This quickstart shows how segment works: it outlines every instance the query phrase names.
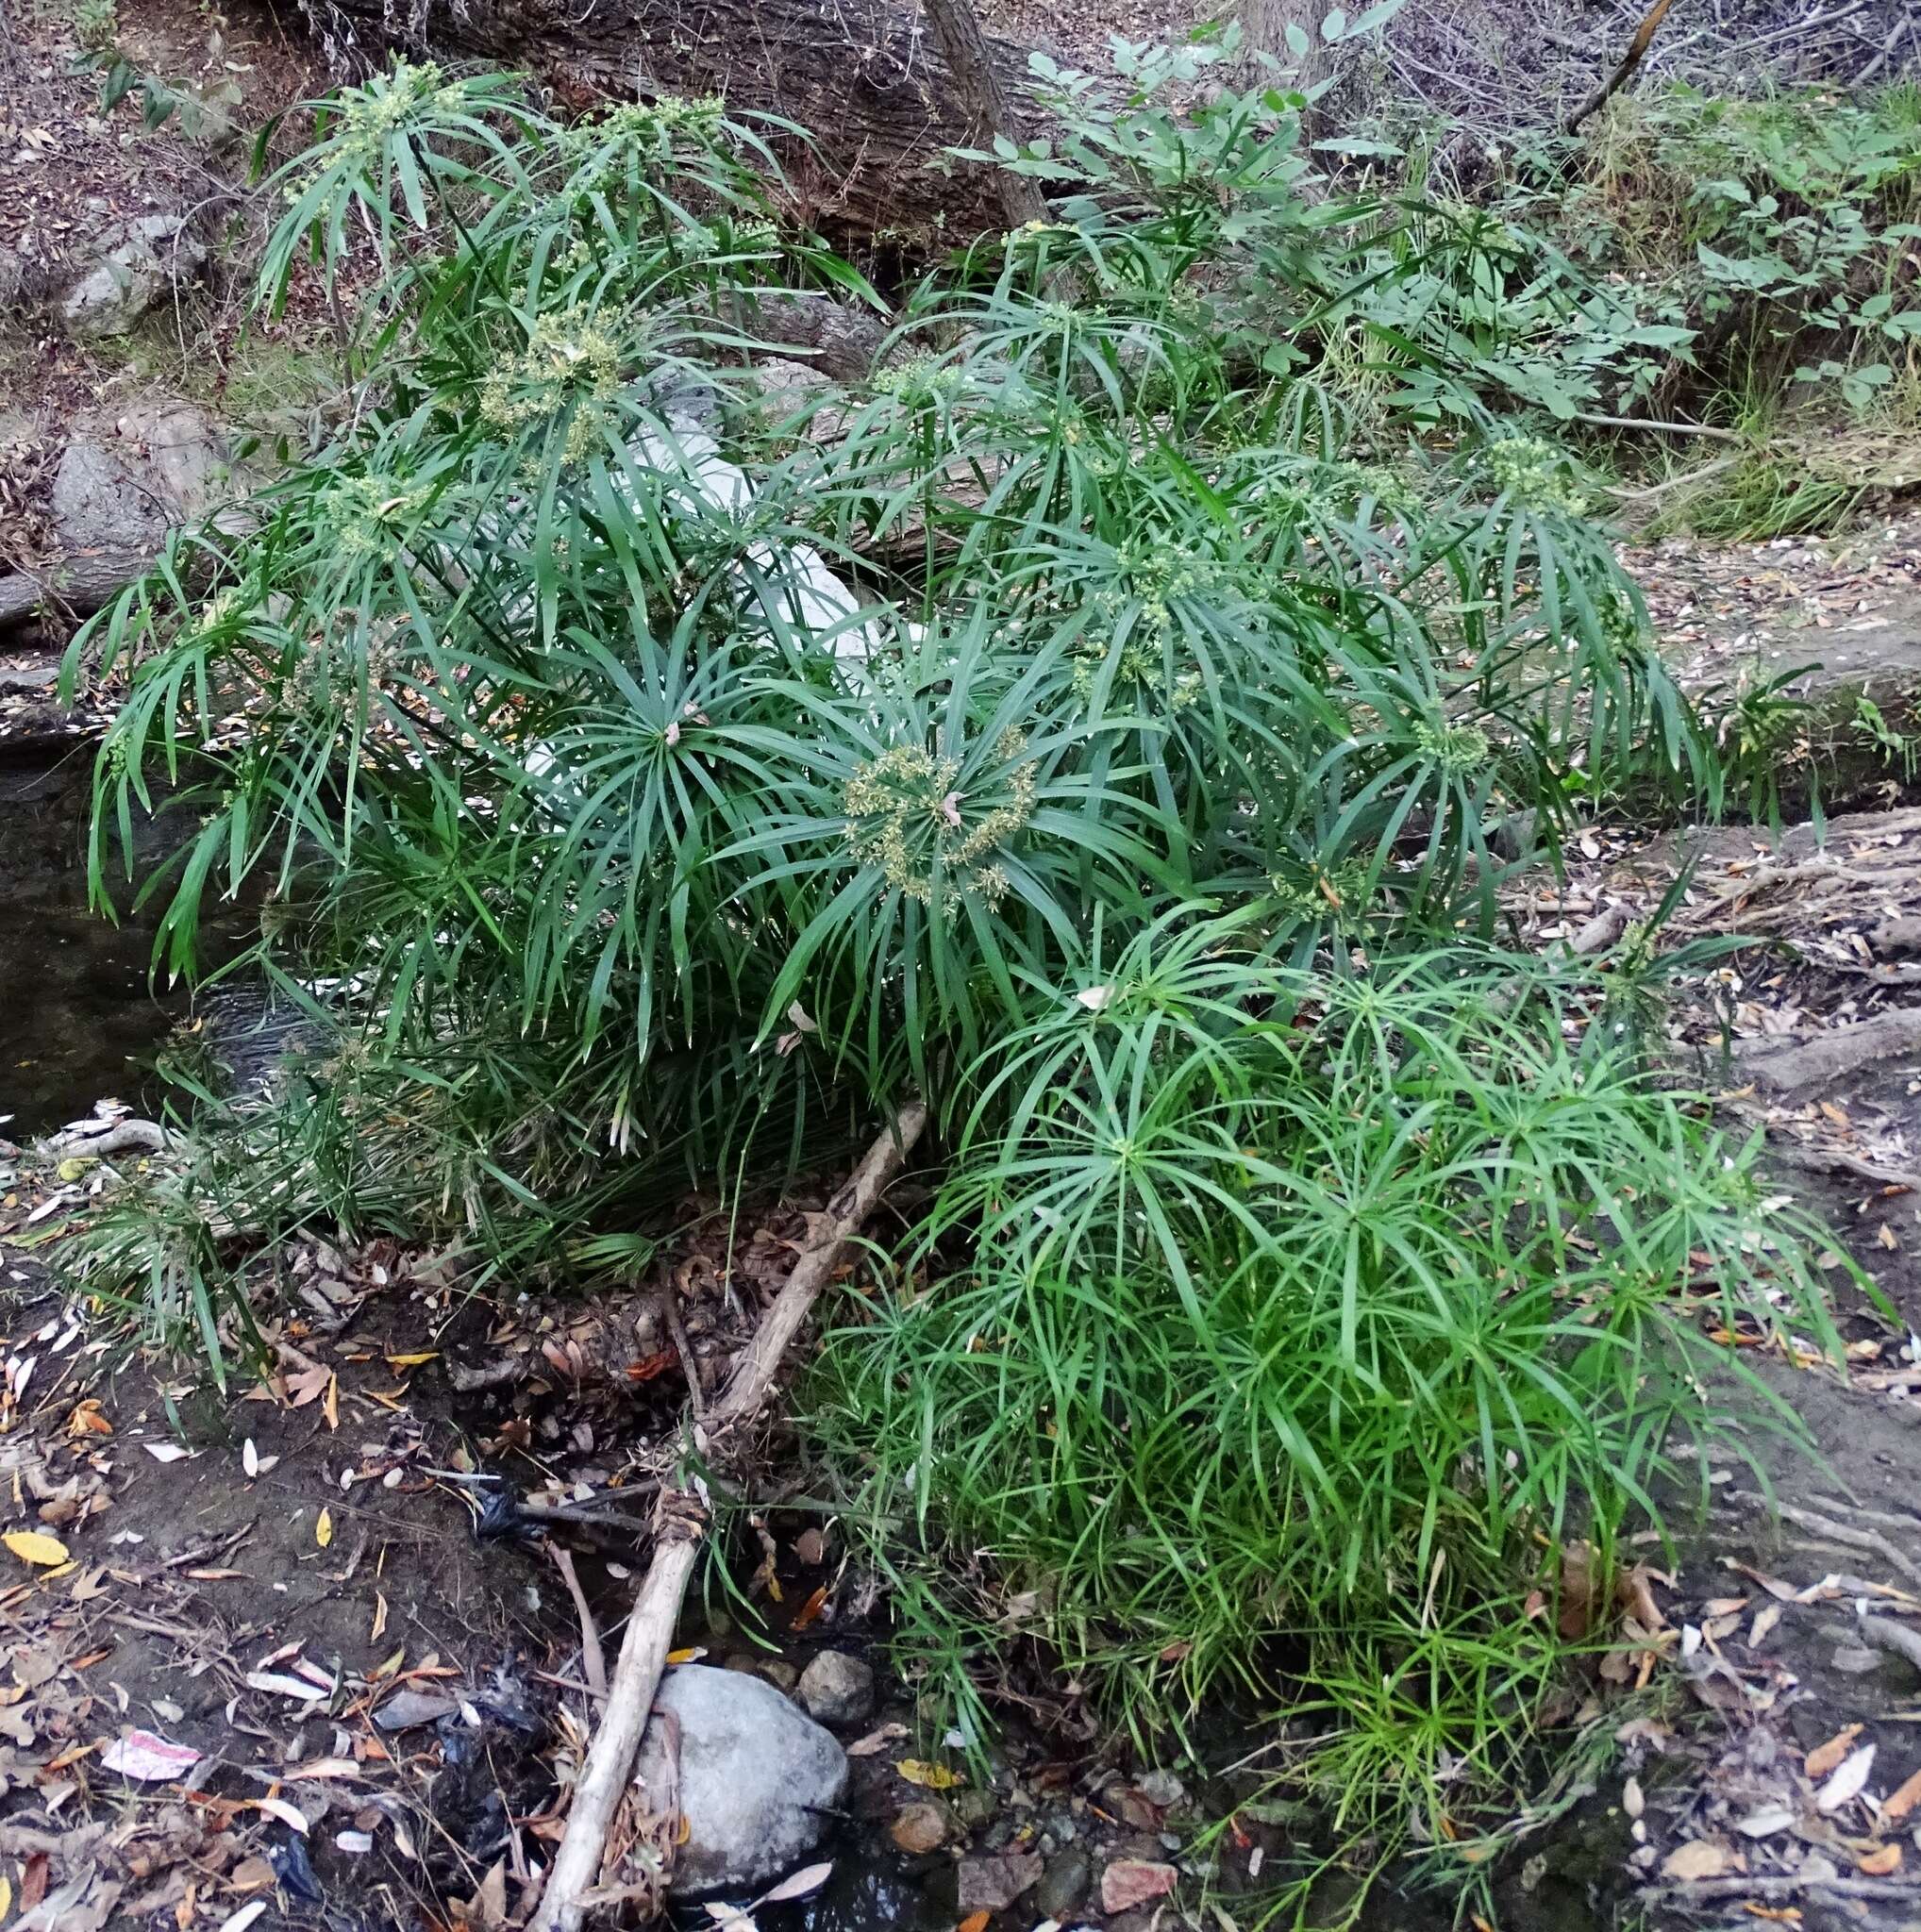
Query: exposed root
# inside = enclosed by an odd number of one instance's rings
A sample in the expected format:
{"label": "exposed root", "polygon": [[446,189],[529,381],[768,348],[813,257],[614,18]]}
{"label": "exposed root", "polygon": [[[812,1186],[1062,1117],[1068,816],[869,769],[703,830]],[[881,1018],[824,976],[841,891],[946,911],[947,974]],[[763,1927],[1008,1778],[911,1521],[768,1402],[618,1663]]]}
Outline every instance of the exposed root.
{"label": "exposed root", "polygon": [[1815,1511],[1789,1504],[1773,1501],[1754,1491],[1741,1491],[1738,1499],[1772,1508],[1779,1518],[1823,1541],[1839,1547],[1872,1553],[1892,1565],[1912,1581],[1921,1583],[1921,1565],[1894,1544],[1877,1529],[1838,1522]]}

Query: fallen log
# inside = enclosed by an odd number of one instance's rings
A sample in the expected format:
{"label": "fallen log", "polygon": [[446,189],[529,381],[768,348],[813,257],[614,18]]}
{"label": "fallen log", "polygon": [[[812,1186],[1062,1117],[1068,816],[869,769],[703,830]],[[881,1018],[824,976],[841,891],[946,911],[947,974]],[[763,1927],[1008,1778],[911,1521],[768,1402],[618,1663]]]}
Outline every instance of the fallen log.
{"label": "fallen log", "polygon": [[0,630],[38,619],[52,621],[89,616],[113,601],[123,589],[144,574],[154,559],[152,549],[107,549],[65,554],[58,560],[39,570],[20,570],[0,577]]}
{"label": "fallen log", "polygon": [[[529,1932],[578,1932],[592,1907],[610,1826],[629,1778],[671,1646],[674,1628],[707,1528],[707,1510],[700,1497],[688,1486],[664,1488],[656,1507],[654,1554],[636,1598],[599,1724],[575,1790],[565,1830],[548,1874]],[[851,1241],[924,1131],[927,1116],[922,1104],[905,1105],[869,1149],[845,1189],[829,1204],[827,1227],[801,1255],[704,1424],[693,1424],[695,1441],[711,1457],[726,1457],[725,1436],[756,1417],[770,1393],[785,1355]]]}
{"label": "fallen log", "polygon": [[[301,0],[332,66],[352,74],[381,63],[393,52],[478,59],[530,69],[576,110],[601,100],[720,95],[739,117],[775,116],[811,132],[811,145],[768,132],[787,172],[795,214],[823,232],[944,245],[1005,225],[995,171],[956,167],[944,150],[976,144],[976,120],[919,6],[907,0],[635,0],[581,8],[568,0],[417,0],[401,9],[378,0]],[[1027,50],[990,38],[992,68],[1023,132],[1029,131],[1020,92]]]}

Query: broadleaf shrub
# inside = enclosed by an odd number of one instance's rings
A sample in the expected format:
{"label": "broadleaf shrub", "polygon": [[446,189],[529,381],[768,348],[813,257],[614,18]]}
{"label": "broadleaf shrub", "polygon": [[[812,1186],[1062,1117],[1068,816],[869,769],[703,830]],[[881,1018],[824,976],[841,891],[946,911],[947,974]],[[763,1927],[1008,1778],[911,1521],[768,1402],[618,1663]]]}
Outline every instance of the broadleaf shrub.
{"label": "broadleaf shrub", "polygon": [[[1912,415],[1915,340],[1921,326],[1913,242],[1921,236],[1921,93],[1899,82],[1852,99],[1823,92],[1753,100],[1719,99],[1683,86],[1615,101],[1579,142],[1558,138],[1519,144],[1480,211],[1459,209],[1450,218],[1488,233],[1492,254],[1516,266],[1480,278],[1470,313],[1503,357],[1519,358],[1508,385],[1561,417],[1576,409],[1629,410],[1654,400],[1704,400],[1737,414],[1791,403],[1838,403],[1856,412],[1879,407],[1903,391]],[[1439,306],[1466,303],[1443,287]],[[1562,326],[1579,310],[1583,326]]]}

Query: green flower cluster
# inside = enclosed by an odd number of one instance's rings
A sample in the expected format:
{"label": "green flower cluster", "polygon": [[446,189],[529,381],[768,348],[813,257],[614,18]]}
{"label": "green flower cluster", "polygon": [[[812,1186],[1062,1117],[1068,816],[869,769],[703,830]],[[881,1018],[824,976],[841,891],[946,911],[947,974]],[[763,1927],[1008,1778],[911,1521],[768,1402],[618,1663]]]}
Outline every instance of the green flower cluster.
{"label": "green flower cluster", "polygon": [[1414,741],[1420,751],[1450,773],[1466,774],[1480,769],[1488,760],[1491,747],[1486,733],[1473,725],[1451,725],[1442,722],[1424,718],[1416,722],[1413,732]]}
{"label": "green flower cluster", "polygon": [[702,146],[711,146],[725,123],[725,103],[716,96],[690,98],[669,95],[652,103],[633,102],[613,108],[597,120],[577,124],[561,137],[561,148],[578,166],[569,185],[573,194],[582,195],[617,185],[626,177],[631,158],[671,158],[677,141],[686,138]]}
{"label": "green flower cluster", "polygon": [[[1012,840],[1031,817],[1039,776],[1034,762],[1025,759],[1026,739],[1017,731],[1008,731],[994,748],[1005,767],[1004,795],[970,824],[963,808],[969,797],[955,789],[962,761],[915,745],[898,745],[860,765],[843,789],[849,843],[858,862],[877,866],[890,888],[923,905],[931,903],[935,875],[974,893],[992,909],[1010,889],[1005,872],[987,856]],[[958,900],[946,900],[947,917],[958,916]]]}
{"label": "green flower cluster", "polygon": [[918,407],[947,400],[958,394],[963,384],[962,371],[924,351],[900,358],[875,374],[870,384],[875,395],[891,397],[908,407]]}
{"label": "green flower cluster", "polygon": [[688,97],[668,94],[651,103],[634,102],[617,107],[585,131],[594,144],[643,148],[684,135],[705,142],[712,139],[723,127],[726,116],[725,100],[715,95]]}
{"label": "green flower cluster", "polygon": [[1639,649],[1648,642],[1647,625],[1632,596],[1625,587],[1613,585],[1606,588],[1595,600],[1600,624],[1610,641],[1615,648],[1625,651]]}
{"label": "green flower cluster", "polygon": [[1569,475],[1567,458],[1562,452],[1542,439],[1503,438],[1487,445],[1480,454],[1480,463],[1498,490],[1528,508],[1579,515],[1587,506]]}
{"label": "green flower cluster", "polygon": [[191,623],[181,631],[181,643],[210,641],[238,631],[248,611],[237,587],[229,586],[217,591],[198,607]]}
{"label": "green flower cluster", "polygon": [[579,458],[593,446],[608,406],[619,392],[621,354],[614,341],[593,324],[589,310],[578,306],[538,320],[524,350],[485,379],[480,392],[480,412],[484,421],[502,433],[510,435],[559,417],[571,405],[574,408],[565,452],[568,461]]}
{"label": "green flower cluster", "polygon": [[1091,603],[1103,616],[1119,617],[1131,602],[1139,601],[1143,620],[1159,630],[1169,625],[1174,601],[1235,590],[1232,573],[1216,558],[1182,550],[1171,541],[1140,542],[1131,540],[1116,547],[1113,558],[1120,584],[1096,591]]}
{"label": "green flower cluster", "polygon": [[385,555],[395,536],[403,534],[427,501],[431,491],[423,487],[410,488],[390,475],[370,473],[338,475],[327,494],[328,519],[336,530],[341,550],[349,555],[361,557]]}
{"label": "green flower cluster", "polygon": [[[1138,691],[1165,692],[1173,708],[1181,709],[1194,703],[1202,693],[1203,681],[1197,670],[1178,671],[1168,691],[1166,654],[1158,642],[1136,635],[1121,644],[1115,676],[1118,682],[1134,686]],[[1073,686],[1083,702],[1092,698],[1113,649],[1111,631],[1103,629],[1082,635],[1073,648]]]}
{"label": "green flower cluster", "polygon": [[1369,498],[1392,514],[1408,515],[1421,508],[1420,494],[1400,473],[1383,465],[1343,461],[1328,465],[1324,472],[1326,491],[1349,507]]}
{"label": "green flower cluster", "polygon": [[1280,909],[1303,920],[1327,921],[1331,917],[1336,926],[1345,930],[1358,930],[1372,894],[1366,866],[1351,861],[1329,870],[1313,863],[1269,876],[1269,890]]}
{"label": "green flower cluster", "polygon": [[[446,82],[439,65],[431,61],[416,64],[402,58],[388,75],[376,77],[364,86],[342,91],[338,110],[338,132],[311,171],[288,188],[285,199],[293,204],[325,174],[341,175],[342,186],[354,176],[375,170],[394,136],[404,130],[424,129],[435,114],[459,110],[465,99],[459,82]],[[325,211],[331,212],[334,201],[330,194]]]}
{"label": "green flower cluster", "polygon": [[1407,516],[1421,508],[1421,495],[1402,475],[1386,466],[1341,460],[1286,478],[1264,482],[1260,504],[1270,518],[1292,526],[1328,513],[1351,514],[1362,500],[1370,500],[1393,515]]}

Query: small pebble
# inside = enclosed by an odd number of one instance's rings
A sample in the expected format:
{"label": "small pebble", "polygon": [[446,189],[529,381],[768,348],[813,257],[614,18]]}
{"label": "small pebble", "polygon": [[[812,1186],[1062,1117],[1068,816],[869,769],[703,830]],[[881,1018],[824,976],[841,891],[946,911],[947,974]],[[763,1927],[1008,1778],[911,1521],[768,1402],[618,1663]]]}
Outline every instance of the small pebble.
{"label": "small pebble", "polygon": [[798,1678],[797,1694],[802,1706],[818,1722],[830,1725],[862,1724],[874,1711],[876,1696],[874,1671],[864,1660],[840,1651],[828,1650],[817,1654]]}

